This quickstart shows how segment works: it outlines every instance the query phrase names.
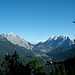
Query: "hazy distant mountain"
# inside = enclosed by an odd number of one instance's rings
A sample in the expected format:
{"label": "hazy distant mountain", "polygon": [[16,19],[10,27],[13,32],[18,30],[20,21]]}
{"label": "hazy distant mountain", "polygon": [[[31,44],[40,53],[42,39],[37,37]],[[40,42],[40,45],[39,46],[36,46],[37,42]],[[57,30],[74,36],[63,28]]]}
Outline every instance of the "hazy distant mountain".
{"label": "hazy distant mountain", "polygon": [[[30,48],[32,50],[33,47],[32,44],[31,44],[24,39],[16,35],[11,32],[12,33],[6,34],[1,34],[0,37],[1,38],[5,38],[12,43],[16,45],[22,46],[23,47],[29,50]],[[3,40],[4,40],[5,39],[3,39]]]}
{"label": "hazy distant mountain", "polygon": [[43,52],[51,52],[51,50],[53,50],[57,48],[63,48],[73,45],[74,43],[73,39],[69,38],[71,37],[65,36],[53,36],[51,37],[47,40],[47,41],[39,43],[36,45],[35,44],[35,49],[38,50],[42,51]]}

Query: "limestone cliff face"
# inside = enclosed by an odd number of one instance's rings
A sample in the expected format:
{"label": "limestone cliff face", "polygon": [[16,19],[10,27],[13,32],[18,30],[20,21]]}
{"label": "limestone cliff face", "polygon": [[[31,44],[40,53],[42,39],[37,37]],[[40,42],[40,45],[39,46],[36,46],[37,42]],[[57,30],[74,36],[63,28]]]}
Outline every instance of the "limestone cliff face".
{"label": "limestone cliff face", "polygon": [[24,39],[12,33],[8,33],[10,34],[1,34],[0,36],[7,39],[9,41],[14,44],[24,47],[24,48],[32,50],[33,47],[32,44],[31,44]]}

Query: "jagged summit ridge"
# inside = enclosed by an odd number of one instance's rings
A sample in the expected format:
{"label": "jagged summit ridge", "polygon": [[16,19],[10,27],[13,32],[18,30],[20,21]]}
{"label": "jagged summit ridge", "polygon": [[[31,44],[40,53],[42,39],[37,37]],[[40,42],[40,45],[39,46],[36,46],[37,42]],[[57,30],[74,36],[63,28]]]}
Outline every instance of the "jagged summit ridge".
{"label": "jagged summit ridge", "polygon": [[[74,43],[73,39],[67,36],[52,36],[47,40],[44,42],[39,43],[35,45],[35,46],[30,43],[21,37],[18,36],[11,32],[12,33],[6,34],[2,34],[1,33],[0,38],[3,38],[3,41],[5,37],[8,41],[9,41],[14,44],[16,44],[20,46],[25,47],[27,49],[31,49],[31,50],[35,48],[35,49],[44,51],[45,52],[52,50],[56,48],[62,48],[67,47],[73,44]],[[36,49],[35,47],[36,45]]]}
{"label": "jagged summit ridge", "polygon": [[55,49],[58,48],[58,49],[68,47],[74,44],[74,43],[73,39],[67,36],[51,36],[49,39],[44,42],[40,43],[39,42],[36,46],[37,48],[36,49],[41,51],[44,52],[50,52],[50,51]]}
{"label": "jagged summit ridge", "polygon": [[45,44],[53,46],[54,45],[55,46],[56,45],[60,46],[61,44],[65,44],[72,45],[74,43],[72,38],[71,38],[68,36],[53,36],[48,39],[48,40],[44,42]]}
{"label": "jagged summit ridge", "polygon": [[12,32],[10,32],[10,33],[6,35],[16,37],[16,35]]}
{"label": "jagged summit ridge", "polygon": [[60,38],[64,40],[68,39],[68,38],[73,41],[73,39],[71,37],[67,36],[59,35],[61,36],[52,36],[48,39],[49,41],[54,39],[55,40],[59,39]]}
{"label": "jagged summit ridge", "polygon": [[0,36],[5,38],[9,41],[14,44],[16,44],[23,47],[27,49],[32,49],[33,47],[31,44],[24,39],[18,36],[11,32],[12,33],[6,34],[1,34]]}

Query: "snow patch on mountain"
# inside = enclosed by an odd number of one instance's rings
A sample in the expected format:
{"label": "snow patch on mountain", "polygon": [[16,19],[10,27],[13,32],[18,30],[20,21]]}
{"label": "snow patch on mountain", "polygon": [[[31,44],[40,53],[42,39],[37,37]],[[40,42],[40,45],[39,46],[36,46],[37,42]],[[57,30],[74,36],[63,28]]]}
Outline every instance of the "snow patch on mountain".
{"label": "snow patch on mountain", "polygon": [[56,40],[61,39],[65,40],[69,39],[73,41],[73,38],[66,36],[61,35],[59,36],[52,36],[46,41]]}
{"label": "snow patch on mountain", "polygon": [[40,43],[40,42],[36,45],[36,49],[41,51],[44,52],[51,52],[51,50],[53,50],[57,48],[59,49],[63,48],[68,47],[74,44],[74,40],[71,38],[67,36],[61,36],[63,35],[59,36],[52,36],[47,40],[44,42]]}
{"label": "snow patch on mountain", "polygon": [[67,36],[54,36],[50,37],[45,43],[44,41],[44,44],[55,47],[55,48],[59,46],[64,46],[62,47],[72,45],[74,43],[72,38],[71,38]]}

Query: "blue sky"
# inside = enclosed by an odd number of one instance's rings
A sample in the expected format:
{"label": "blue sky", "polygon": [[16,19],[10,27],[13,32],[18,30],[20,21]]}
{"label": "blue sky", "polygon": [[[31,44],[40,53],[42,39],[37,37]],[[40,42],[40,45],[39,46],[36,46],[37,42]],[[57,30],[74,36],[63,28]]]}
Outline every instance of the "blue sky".
{"label": "blue sky", "polygon": [[73,22],[71,21],[75,19],[75,0],[0,0],[0,34],[4,33],[9,34],[7,33],[13,32],[13,33],[22,37],[28,41],[32,43],[33,43],[38,40],[45,40],[49,38],[50,36],[57,35],[67,35],[73,37],[74,37],[75,33],[74,31],[75,29],[75,24],[71,23]]}

